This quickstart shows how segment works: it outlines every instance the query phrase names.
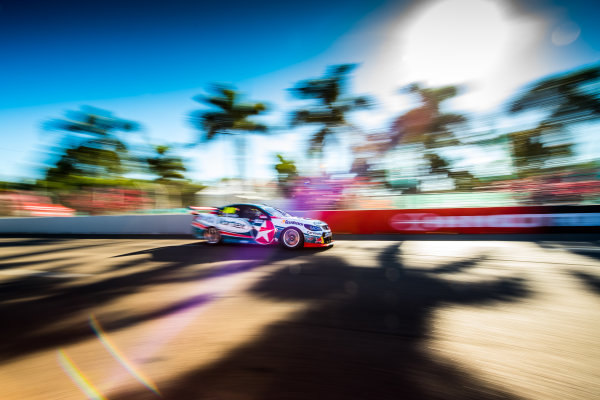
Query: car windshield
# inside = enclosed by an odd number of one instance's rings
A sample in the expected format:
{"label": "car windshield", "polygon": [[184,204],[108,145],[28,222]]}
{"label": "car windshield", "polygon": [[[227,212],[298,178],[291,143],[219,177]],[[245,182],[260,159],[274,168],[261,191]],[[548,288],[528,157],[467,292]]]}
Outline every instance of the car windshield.
{"label": "car windshield", "polygon": [[267,206],[262,206],[263,209],[272,216],[286,217],[290,217],[292,216],[288,213],[284,211],[273,207]]}

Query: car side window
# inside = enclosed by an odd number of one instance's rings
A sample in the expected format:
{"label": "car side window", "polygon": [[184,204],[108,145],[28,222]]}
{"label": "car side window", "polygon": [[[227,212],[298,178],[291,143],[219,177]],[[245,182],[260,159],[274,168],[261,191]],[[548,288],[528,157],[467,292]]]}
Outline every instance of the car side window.
{"label": "car side window", "polygon": [[257,219],[261,218],[261,216],[267,217],[267,214],[266,214],[261,210],[255,207],[249,207],[248,211],[250,220],[251,219]]}
{"label": "car side window", "polygon": [[255,207],[244,205],[239,205],[235,207],[237,207],[239,211],[238,212],[239,217],[242,218],[252,221],[260,218],[261,215],[266,215],[264,212],[259,209]]}
{"label": "car side window", "polygon": [[239,217],[240,215],[240,210],[238,207],[232,206],[228,206],[223,208],[222,213],[221,211],[222,216],[229,217]]}

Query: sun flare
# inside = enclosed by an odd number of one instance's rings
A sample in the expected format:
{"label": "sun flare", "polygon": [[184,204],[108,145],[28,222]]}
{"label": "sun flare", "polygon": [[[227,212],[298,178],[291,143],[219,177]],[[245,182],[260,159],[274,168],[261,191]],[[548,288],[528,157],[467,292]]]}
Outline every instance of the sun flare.
{"label": "sun flare", "polygon": [[429,4],[417,14],[403,34],[405,44],[404,49],[404,63],[411,80],[424,82],[431,85],[466,83],[482,79],[491,74],[496,66],[508,54],[510,37],[510,22],[501,3],[491,0],[440,0]]}

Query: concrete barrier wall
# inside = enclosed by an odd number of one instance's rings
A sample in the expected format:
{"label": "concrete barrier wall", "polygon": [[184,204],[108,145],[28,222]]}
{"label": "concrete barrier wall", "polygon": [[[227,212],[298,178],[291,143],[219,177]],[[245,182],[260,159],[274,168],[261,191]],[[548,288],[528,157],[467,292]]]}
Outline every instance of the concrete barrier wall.
{"label": "concrete barrier wall", "polygon": [[191,227],[192,215],[182,214],[174,215],[135,215],[101,216],[59,217],[4,218],[0,219],[0,234],[74,234],[128,235],[145,234],[168,235],[180,235],[191,234]]}

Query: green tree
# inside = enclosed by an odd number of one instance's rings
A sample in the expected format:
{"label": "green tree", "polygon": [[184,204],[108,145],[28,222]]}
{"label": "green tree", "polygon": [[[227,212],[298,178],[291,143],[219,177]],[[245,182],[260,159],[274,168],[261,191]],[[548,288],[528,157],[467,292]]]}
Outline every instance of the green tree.
{"label": "green tree", "polygon": [[598,96],[598,85],[600,81],[600,67],[598,65],[544,79],[534,84],[509,104],[509,113],[520,113],[526,111],[535,111],[541,114],[541,119],[537,127],[508,134],[510,140],[513,160],[519,176],[525,176],[538,173],[551,164],[559,164],[566,165],[573,154],[573,144],[569,134],[569,128],[578,123],[594,120],[600,118],[600,100]]}
{"label": "green tree", "polygon": [[245,171],[245,134],[252,132],[267,132],[267,126],[253,121],[249,118],[267,112],[267,106],[261,102],[240,102],[242,95],[232,87],[221,85],[213,85],[210,89],[211,95],[201,95],[194,97],[195,101],[215,107],[219,111],[205,110],[199,110],[192,113],[191,117],[193,125],[204,134],[197,141],[201,143],[212,140],[221,135],[232,135],[237,139],[236,143],[239,177],[243,178]]}
{"label": "green tree", "polygon": [[115,151],[82,145],[75,148],[68,148],[60,158],[55,167],[49,168],[46,174],[46,179],[50,181],[67,181],[76,177],[83,177],[88,176],[109,178],[120,174],[123,170],[119,153]]}
{"label": "green tree", "polygon": [[546,143],[542,140],[548,136],[549,131],[557,131],[556,126],[549,124],[543,124],[533,129],[512,132],[508,134],[513,161],[513,164],[519,177],[525,177],[541,173],[545,168],[548,161],[560,159],[564,160],[573,155],[572,147],[573,143]]}
{"label": "green tree", "polygon": [[454,97],[459,93],[456,86],[448,86],[437,88],[424,88],[417,84],[411,84],[404,90],[409,93],[418,96],[421,102],[420,106],[402,115],[395,120],[392,127],[392,143],[422,143],[427,150],[451,146],[460,144],[452,132],[453,126],[466,122],[466,118],[460,114],[442,112],[441,103]]}
{"label": "green tree", "polygon": [[370,101],[366,96],[352,96],[348,95],[347,80],[348,74],[356,67],[353,63],[329,67],[324,77],[300,81],[290,90],[296,98],[316,101],[311,107],[303,108],[296,110],[292,113],[291,125],[295,126],[307,124],[321,127],[310,139],[309,154],[322,154],[323,147],[327,139],[332,136],[341,128],[347,128],[351,126],[347,118],[348,114],[353,111],[369,107]]}
{"label": "green tree", "polygon": [[128,156],[128,149],[124,142],[118,137],[117,133],[135,130],[139,129],[139,125],[134,122],[115,117],[111,112],[88,106],[84,106],[78,111],[68,111],[63,119],[52,119],[45,123],[45,129],[66,132],[65,143],[62,154],[54,167],[49,168],[46,173],[46,180],[52,182],[74,184],[79,177],[88,177],[113,179],[123,174],[126,169],[124,162]]}
{"label": "green tree", "polygon": [[443,102],[452,98],[459,94],[456,86],[448,86],[436,88],[425,88],[417,84],[411,84],[404,90],[409,93],[418,96],[421,102],[420,106],[396,118],[392,126],[390,149],[399,144],[422,144],[424,152],[423,156],[428,166],[429,173],[439,173],[444,174],[453,179],[456,188],[460,190],[471,188],[476,180],[468,171],[456,171],[451,168],[451,163],[438,151],[441,149],[461,145],[453,132],[454,128],[466,122],[466,117],[460,114],[443,112],[441,106]]}
{"label": "green tree", "polygon": [[279,186],[281,190],[285,196],[289,196],[293,188],[293,184],[295,179],[298,175],[297,169],[294,161],[284,159],[282,155],[276,154],[279,161],[274,167],[277,172],[278,176],[278,180]]}
{"label": "green tree", "polygon": [[598,96],[598,85],[600,81],[600,66],[596,65],[576,71],[541,80],[510,103],[509,112],[516,113],[529,110],[542,111],[545,115],[540,124],[559,125],[565,125],[600,118],[600,100]]}
{"label": "green tree", "polygon": [[154,157],[146,159],[151,172],[158,176],[157,181],[162,182],[167,182],[175,180],[181,180],[185,179],[182,173],[187,171],[181,158],[167,154],[172,149],[168,146],[163,145],[159,145],[154,148],[156,154]]}

